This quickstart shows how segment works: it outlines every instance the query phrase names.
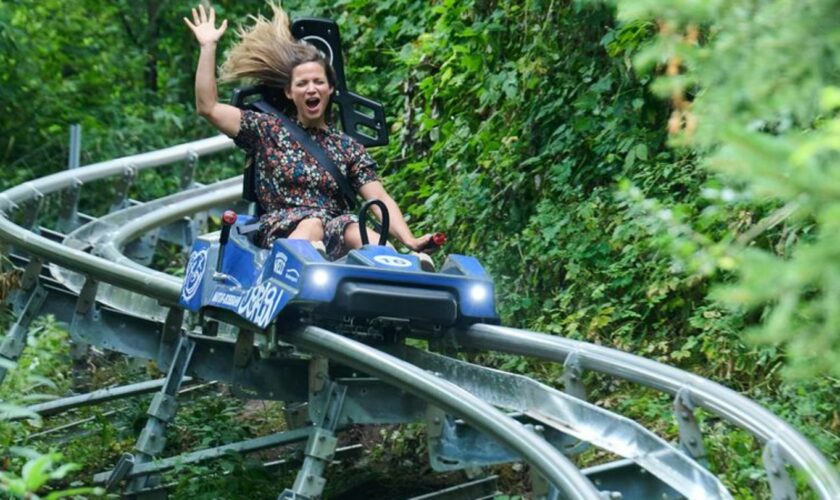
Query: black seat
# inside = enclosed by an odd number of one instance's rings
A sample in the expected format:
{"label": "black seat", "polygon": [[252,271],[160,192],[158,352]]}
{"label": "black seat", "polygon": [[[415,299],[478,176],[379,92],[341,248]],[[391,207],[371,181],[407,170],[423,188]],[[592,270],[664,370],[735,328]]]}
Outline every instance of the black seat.
{"label": "black seat", "polygon": [[[320,18],[299,18],[292,23],[292,33],[298,39],[314,45],[322,52],[333,67],[336,74],[336,87],[332,99],[339,107],[339,115],[343,131],[367,148],[388,144],[388,129],[385,119],[384,108],[380,103],[366,98],[347,90],[338,25],[334,21]],[[282,89],[272,88],[259,85],[235,89],[230,102],[238,108],[270,113],[276,113],[284,108]],[[243,199],[254,203],[256,216],[266,213],[257,200],[257,173],[250,157],[246,164],[243,183]]]}

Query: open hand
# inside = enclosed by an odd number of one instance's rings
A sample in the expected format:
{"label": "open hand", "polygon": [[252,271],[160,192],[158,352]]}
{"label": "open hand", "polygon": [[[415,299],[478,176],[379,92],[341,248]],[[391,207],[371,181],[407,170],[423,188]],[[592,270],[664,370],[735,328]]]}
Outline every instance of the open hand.
{"label": "open hand", "polygon": [[193,21],[191,22],[187,17],[183,18],[188,27],[192,30],[199,44],[203,46],[210,44],[216,44],[224,33],[227,27],[227,19],[223,20],[219,28],[215,28],[215,12],[212,6],[209,10],[209,17],[204,8],[203,5],[199,5],[197,10],[193,7],[192,12]]}

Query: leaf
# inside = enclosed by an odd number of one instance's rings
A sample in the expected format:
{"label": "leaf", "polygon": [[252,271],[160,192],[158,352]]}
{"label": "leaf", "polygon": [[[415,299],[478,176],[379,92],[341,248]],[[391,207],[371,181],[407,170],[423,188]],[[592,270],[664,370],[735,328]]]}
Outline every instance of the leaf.
{"label": "leaf", "polygon": [[53,492],[52,492],[44,498],[47,500],[55,500],[68,497],[73,497],[86,495],[101,496],[105,494],[105,489],[98,487],[79,487]]}
{"label": "leaf", "polygon": [[50,479],[63,479],[66,475],[70,473],[81,469],[81,465],[73,463],[67,463],[63,464],[50,474]]}
{"label": "leaf", "polygon": [[29,419],[40,422],[41,418],[38,414],[26,408],[11,404],[0,402],[0,421],[5,420],[12,420]]}
{"label": "leaf", "polygon": [[840,88],[832,86],[823,88],[820,97],[820,104],[822,109],[829,111],[840,108]]}
{"label": "leaf", "polygon": [[3,369],[9,371],[13,370],[17,367],[17,363],[3,356],[0,356],[0,369]]}
{"label": "leaf", "polygon": [[624,165],[624,169],[626,170],[630,169],[634,165],[636,157],[636,150],[634,149],[628,152],[625,158]]}
{"label": "leaf", "polygon": [[21,477],[25,482],[26,486],[29,491],[37,491],[50,480],[49,470],[52,466],[53,462],[53,458],[51,454],[45,454],[27,462],[22,469]]}

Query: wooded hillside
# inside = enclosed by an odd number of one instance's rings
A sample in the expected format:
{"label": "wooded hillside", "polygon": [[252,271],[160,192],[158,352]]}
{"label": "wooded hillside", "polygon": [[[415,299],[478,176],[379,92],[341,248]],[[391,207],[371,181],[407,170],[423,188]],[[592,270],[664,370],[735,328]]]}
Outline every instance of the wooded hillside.
{"label": "wooded hillside", "polygon": [[[615,2],[560,0],[382,0],[288,1],[283,4],[293,15],[336,18],[343,32],[349,88],[384,103],[393,141],[373,151],[386,185],[408,215],[415,232],[441,230],[448,234],[447,251],[477,256],[494,277],[504,324],[610,346],[667,363],[715,380],[757,401],[799,429],[834,463],[840,461],[840,120],[840,36],[836,2],[619,0]],[[68,126],[79,122],[83,128],[82,165],[215,135],[193,110],[193,76],[198,50],[182,19],[193,5],[182,0],[103,1],[18,0],[0,5],[0,190],[66,168]],[[740,499],[767,495],[755,486],[759,445],[745,433],[717,433],[718,422],[710,420],[707,444],[712,469],[726,469],[726,484]],[[668,399],[625,383],[606,383],[592,374],[587,381],[598,404],[676,435]],[[563,368],[512,356],[483,355],[481,362],[555,383]],[[244,24],[248,14],[269,11],[261,0],[214,2],[219,17]],[[46,359],[30,372],[55,379],[63,341],[57,332],[42,347]],[[99,471],[123,444],[93,459],[73,446],[54,445],[67,459]],[[202,172],[209,177],[237,173],[243,161],[242,153],[234,153]],[[151,200],[174,180],[149,176],[133,195]],[[25,444],[28,427],[0,430],[0,447]],[[219,54],[234,40],[234,30],[227,31]],[[392,443],[387,452],[406,455],[411,452]],[[5,385],[0,395],[11,400],[15,394]],[[181,261],[159,263],[177,270]],[[417,438],[410,429],[400,439]],[[213,443],[235,436],[213,436]],[[57,329],[47,321],[42,331]]]}

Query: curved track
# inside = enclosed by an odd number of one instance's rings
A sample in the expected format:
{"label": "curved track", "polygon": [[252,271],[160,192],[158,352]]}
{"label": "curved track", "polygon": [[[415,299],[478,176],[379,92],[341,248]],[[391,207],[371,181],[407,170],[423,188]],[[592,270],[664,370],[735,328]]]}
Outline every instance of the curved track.
{"label": "curved track", "polygon": [[[389,354],[311,325],[287,333],[281,344],[293,344],[297,350],[375,376],[370,382],[348,379],[338,381],[349,389],[344,406],[336,406],[336,423],[424,420],[434,427],[433,408],[454,415],[528,463],[568,498],[597,498],[598,488],[560,452],[570,450],[533,430],[543,426],[523,425],[499,409],[515,411],[564,433],[632,460],[681,495],[690,498],[728,498],[722,484],[703,467],[703,443],[692,410],[700,407],[751,433],[765,443],[764,459],[773,496],[781,499],[795,492],[784,466],[789,464],[804,472],[816,496],[827,499],[840,498],[840,480],[828,461],[794,429],[758,405],[719,384],[643,358],[604,347],[511,328],[475,324],[470,330],[454,332],[451,340],[464,347],[506,352],[566,363],[568,392],[581,397],[580,371],[593,370],[645,385],[674,396],[681,438],[681,451],[635,423],[525,378],[469,365],[450,358],[399,349]],[[253,336],[209,338],[198,331],[183,330],[177,303],[181,278],[154,271],[126,256],[126,248],[146,235],[167,233],[171,240],[187,246],[199,227],[189,218],[213,208],[228,206],[239,199],[240,179],[232,179],[209,186],[199,186],[167,197],[123,209],[126,199],[117,200],[111,213],[83,224],[76,208],[81,188],[87,183],[116,176],[132,180],[139,170],[183,161],[190,171],[200,157],[229,149],[232,141],[220,136],[159,151],[123,158],[41,178],[0,193],[0,240],[29,259],[23,287],[10,301],[21,317],[6,336],[0,355],[10,358],[18,356],[29,319],[46,307],[44,296],[54,292],[74,302],[70,331],[99,330],[97,334],[77,333],[78,338],[129,354],[153,358],[172,371],[189,370],[200,377],[220,379],[242,389],[243,394],[294,400],[301,391],[293,387],[266,385],[266,373],[301,373],[295,361],[283,356],[236,364],[231,370],[220,371],[212,364],[250,352]],[[414,407],[427,409],[373,415],[363,394],[381,381],[421,401]],[[65,192],[56,233],[36,223],[45,197]],[[273,353],[277,346],[263,338],[261,347]],[[318,459],[303,465],[318,472]],[[52,277],[41,274],[43,264],[49,264]],[[355,385],[372,384],[355,394]],[[309,380],[310,404],[313,385]],[[24,222],[12,223],[13,216]]]}

